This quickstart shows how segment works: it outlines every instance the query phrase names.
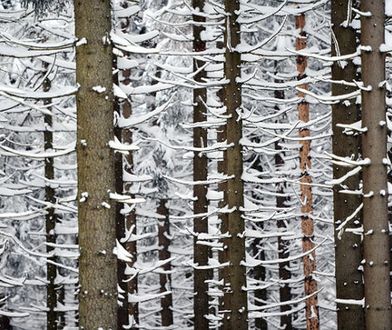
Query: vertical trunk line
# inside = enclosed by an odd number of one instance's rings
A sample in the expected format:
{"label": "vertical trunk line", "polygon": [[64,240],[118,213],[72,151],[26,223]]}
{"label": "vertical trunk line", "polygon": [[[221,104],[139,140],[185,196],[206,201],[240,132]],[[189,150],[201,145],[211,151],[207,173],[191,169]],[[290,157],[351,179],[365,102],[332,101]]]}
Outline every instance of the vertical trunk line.
{"label": "vertical trunk line", "polygon": [[[162,266],[163,272],[159,274],[160,282],[160,293],[170,292],[161,298],[161,325],[164,327],[173,325],[173,307],[171,276],[171,262],[167,262]],[[160,199],[157,211],[158,214],[164,217],[163,219],[158,218],[158,233],[159,255],[159,260],[166,260],[170,258],[171,254],[169,250],[170,246],[170,230],[169,211],[166,204],[168,199]]]}
{"label": "vertical trunk line", "polygon": [[[310,146],[311,144],[310,140],[301,140],[300,155],[300,166],[301,176],[300,180],[301,212],[301,225],[303,237],[302,242],[303,252],[307,252],[313,249],[315,245],[313,241],[314,229],[314,224],[311,216],[312,210],[312,202],[313,198],[311,185],[312,179],[308,171],[311,167]],[[319,321],[318,300],[316,292],[317,290],[317,283],[313,276],[313,274],[316,269],[316,254],[314,250],[303,258],[304,276],[305,276],[304,285],[305,295],[310,296],[305,300],[306,308],[305,312],[306,320],[306,326],[308,330],[315,330],[319,329]],[[296,29],[300,32],[296,39],[296,50],[301,50],[306,48],[307,42],[307,34],[304,29],[306,22],[305,14],[301,14],[295,18]],[[298,106],[298,116],[299,120],[305,123],[309,121],[310,116],[309,109],[309,103],[304,100],[305,94],[299,91],[298,96],[302,99]],[[306,78],[307,59],[305,56],[297,55],[297,77],[299,81]],[[310,131],[307,127],[300,130],[299,134],[301,138],[306,138],[310,137]],[[308,85],[304,83],[300,85],[301,88],[308,89]]]}
{"label": "vertical trunk line", "polygon": [[[207,280],[211,278],[211,271],[207,269],[202,269],[194,268],[194,325],[195,329],[208,329],[209,325],[208,319],[205,316],[209,314],[209,307],[208,284]],[[198,245],[198,233],[208,233],[208,217],[194,217],[194,231],[195,235],[193,244],[194,250],[194,263],[199,266],[204,266],[208,265],[209,249],[208,245]],[[193,122],[196,123],[207,121],[206,110],[204,105],[207,101],[207,89],[193,89]],[[202,52],[206,50],[206,44],[202,37],[202,33],[206,30],[203,24],[206,21],[205,16],[194,14],[193,17],[194,24],[193,29],[193,52]],[[208,161],[207,154],[195,151],[193,161],[193,181],[206,181],[208,173]],[[194,215],[208,213],[207,189],[207,185],[194,185],[193,194],[195,198],[193,209]],[[193,146],[197,148],[202,148],[207,146],[207,129],[203,127],[195,127],[193,130]],[[203,12],[204,8],[204,0],[193,0],[192,4],[195,11]],[[197,58],[193,58],[193,69],[195,73],[198,70],[205,64],[204,60]],[[200,70],[194,77],[195,81],[199,82],[203,82],[206,77],[206,70]]]}
{"label": "vertical trunk line", "polygon": [[[132,257],[132,262],[125,262],[118,259],[118,280],[119,286],[123,292],[122,306],[119,307],[118,316],[119,325],[127,325],[133,327],[137,325],[139,321],[138,312],[138,303],[132,303],[128,301],[128,296],[137,293],[138,283],[137,275],[132,280],[127,279],[126,271],[127,267],[132,268],[137,259],[137,242],[128,240],[125,244],[125,248]],[[133,174],[133,155],[130,151],[126,156],[119,153],[116,154],[116,188],[117,190],[134,197],[130,192],[132,185],[130,182],[124,182],[123,177],[124,172]],[[131,210],[128,214],[122,215],[120,212],[123,207],[118,207],[117,212],[117,235],[118,239],[123,238],[125,233],[136,234],[136,215],[135,210]],[[125,118],[130,118],[132,114],[132,105],[129,99],[122,100],[116,99],[117,114]],[[118,140],[128,144],[132,144],[133,138],[131,128],[127,129],[123,129],[116,127],[114,133]],[[121,69],[116,76],[118,86],[128,86],[131,82],[131,69]],[[122,19],[120,29],[125,33],[129,32],[130,22],[130,18]],[[129,6],[127,2],[122,2],[121,7],[125,9]],[[127,53],[124,53],[124,56],[131,56]]]}
{"label": "vertical trunk line", "polygon": [[361,54],[363,87],[369,90],[362,90],[362,125],[368,129],[362,135],[362,149],[364,159],[370,159],[370,164],[363,167],[363,221],[364,235],[363,239],[364,253],[365,317],[366,329],[381,330],[392,328],[392,320],[390,294],[390,268],[388,215],[387,198],[387,172],[384,160],[387,154],[386,98],[385,89],[385,54],[380,48],[385,42],[384,30],[385,16],[385,1],[362,0],[361,5],[361,11],[371,15],[361,15],[361,42],[362,50]]}
{"label": "vertical trunk line", "polygon": [[[279,264],[279,280],[284,281],[284,283],[280,285],[279,290],[280,302],[286,302],[292,299],[290,284],[287,281],[291,279],[290,262],[286,261]],[[285,196],[286,183],[278,183],[276,186],[276,206],[280,209],[287,208],[286,202],[289,202],[289,197]],[[290,313],[290,304],[286,305],[282,305],[280,308],[281,313],[280,324],[286,330],[292,330],[292,316]],[[290,255],[289,251],[290,243],[280,235],[277,239],[278,243],[278,259],[287,259]],[[274,159],[275,163],[275,167],[277,171],[285,165],[284,154],[278,140],[274,144],[276,152]],[[287,231],[287,225],[285,219],[277,220],[277,226],[279,230],[283,232]],[[274,95],[276,99],[284,99],[285,95],[284,90],[275,90]],[[274,109],[279,110],[279,106],[277,104]]]}
{"label": "vertical trunk line", "polygon": [[[335,185],[333,189],[335,256],[336,297],[341,300],[347,299],[362,300],[364,293],[362,275],[362,271],[358,268],[362,259],[362,242],[361,236],[338,227],[359,208],[362,202],[361,196],[350,194],[343,194],[338,191],[343,189],[358,190],[362,174],[357,174],[344,181],[344,188],[340,185]],[[348,135],[343,133],[343,129],[338,127],[337,124],[351,124],[360,120],[360,108],[355,103],[355,99],[348,102],[346,100],[332,105],[332,123],[333,137],[332,146],[333,154],[342,157],[358,159],[360,154],[360,135]],[[332,55],[337,56],[351,54],[357,50],[356,32],[347,21],[347,13],[350,0],[333,0],[331,4],[331,18],[333,26],[332,49]],[[362,306],[342,303],[337,303],[337,321],[339,330],[352,329],[365,330],[364,311]],[[332,80],[337,81],[345,80],[350,82],[357,79],[357,67],[351,59],[343,66],[340,61],[332,63]],[[332,84],[332,95],[340,95],[354,92],[356,87]],[[342,177],[351,169],[337,164],[333,164],[333,179]],[[346,224],[344,228],[360,228],[362,224],[362,216],[361,212]]]}
{"label": "vertical trunk line", "polygon": [[[47,330],[57,330],[58,323],[56,310],[57,304],[57,295],[55,282],[57,275],[57,269],[56,265],[49,263],[46,264],[47,276],[47,326]],[[45,177],[48,181],[45,185],[45,201],[53,205],[56,203],[55,190],[51,184],[50,180],[54,180],[54,157],[45,158],[45,165],[44,167]],[[55,227],[57,219],[54,206],[51,206],[47,209],[47,213],[45,217],[46,239],[46,243],[52,244],[56,243]],[[44,114],[44,121],[45,126],[44,137],[44,147],[45,151],[53,149],[53,114]],[[43,92],[49,92],[51,88],[51,81],[47,76],[43,83]],[[46,245],[46,252],[49,254],[54,251],[54,245]],[[43,104],[47,105],[51,103],[51,99],[45,99]],[[56,256],[52,256],[47,259],[54,262]],[[46,65],[45,70],[48,70],[48,65]]]}
{"label": "vertical trunk line", "polygon": [[242,103],[241,92],[241,87],[237,80],[241,75],[241,55],[236,49],[240,42],[240,26],[238,22],[238,17],[240,6],[240,0],[225,0],[226,26],[224,42],[226,47],[224,68],[225,78],[229,81],[224,87],[224,104],[226,108],[226,114],[231,117],[227,119],[226,132],[227,144],[233,144],[224,151],[224,159],[225,174],[230,177],[227,181],[224,193],[224,200],[229,212],[223,220],[227,222],[221,226],[228,231],[230,237],[224,240],[224,259],[230,264],[223,269],[224,291],[223,301],[223,329],[229,329],[244,330],[248,328],[247,311],[247,293],[243,289],[246,284],[246,269],[243,264],[245,257],[244,219],[242,217],[242,208],[244,203],[242,174],[243,170],[242,147],[240,143],[242,135],[242,121],[239,115]]}
{"label": "vertical trunk line", "polygon": [[[86,42],[76,47],[76,78],[79,88],[76,98],[77,108],[77,132],[78,196],[78,222],[79,230],[78,235],[80,248],[79,269],[80,290],[79,295],[79,328],[84,329],[117,329],[117,301],[118,297],[117,282],[117,260],[112,252],[116,242],[116,210],[115,203],[110,198],[109,192],[116,192],[114,152],[108,145],[113,139],[113,70],[112,66],[113,56],[112,46],[109,39],[109,34],[111,30],[111,6],[110,1],[93,0],[89,1],[76,0],[74,4],[76,36],[79,40],[83,38]],[[96,86],[101,86],[102,92],[97,92]]]}

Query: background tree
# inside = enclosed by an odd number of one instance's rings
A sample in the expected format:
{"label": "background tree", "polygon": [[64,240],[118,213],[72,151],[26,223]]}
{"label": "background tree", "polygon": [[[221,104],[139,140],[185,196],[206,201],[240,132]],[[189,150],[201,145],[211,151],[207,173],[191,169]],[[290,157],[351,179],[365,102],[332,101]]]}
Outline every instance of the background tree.
{"label": "background tree", "polygon": [[[206,184],[194,184],[193,193],[195,200],[193,203],[193,210],[195,215],[194,222],[194,263],[198,266],[208,266],[209,250],[208,245],[201,245],[197,235],[201,233],[208,234],[208,216],[200,216],[208,213],[208,205],[207,194],[208,188]],[[198,329],[208,329],[208,320],[206,317],[209,313],[208,281],[211,277],[210,270],[202,267],[196,267],[194,270],[194,326]],[[195,88],[193,91],[193,122],[195,125],[193,129],[193,146],[200,150],[208,145],[207,138],[207,128],[204,127],[207,116],[207,109],[204,107],[207,102],[207,88]],[[193,52],[204,52],[206,49],[206,43],[203,39],[203,34],[206,30],[204,25],[206,21],[204,11],[205,0],[193,0],[193,8],[194,12],[193,17],[194,24],[193,29]],[[208,159],[207,154],[199,151],[195,151],[193,161],[193,181],[207,182],[208,164]],[[206,78],[206,72],[203,68],[207,62],[201,58],[193,58],[193,71],[196,73],[194,78],[196,82],[203,83]],[[200,123],[199,127],[196,125]]]}
{"label": "background tree", "polygon": [[[303,252],[308,253],[303,257],[304,277],[304,286],[306,298],[306,321],[307,329],[315,330],[319,328],[319,316],[317,298],[317,284],[314,273],[316,269],[316,254],[314,250],[314,223],[311,215],[313,210],[312,179],[310,173],[311,165],[310,146],[311,142],[309,138],[310,134],[309,128],[302,128],[300,131],[301,142],[300,153],[301,187],[301,224],[303,235]],[[306,22],[305,14],[303,13],[295,17],[295,22],[296,28],[299,34],[296,39],[296,50],[302,50],[306,48],[307,42],[307,32],[304,30]],[[310,119],[310,109],[309,104],[304,98],[303,92],[300,92],[298,96],[302,99],[298,105],[298,119],[306,124]],[[298,80],[300,81],[306,77],[307,57],[303,55],[298,55],[297,60],[297,64]],[[300,85],[304,90],[308,89],[307,83]]]}

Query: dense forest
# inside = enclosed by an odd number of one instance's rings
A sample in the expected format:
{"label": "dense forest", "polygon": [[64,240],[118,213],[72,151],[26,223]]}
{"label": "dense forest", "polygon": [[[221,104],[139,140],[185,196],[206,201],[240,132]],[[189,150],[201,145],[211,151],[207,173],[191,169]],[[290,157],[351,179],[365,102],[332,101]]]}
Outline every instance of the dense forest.
{"label": "dense forest", "polygon": [[217,329],[392,330],[391,292],[392,204],[392,0],[0,0],[0,330],[12,330]]}

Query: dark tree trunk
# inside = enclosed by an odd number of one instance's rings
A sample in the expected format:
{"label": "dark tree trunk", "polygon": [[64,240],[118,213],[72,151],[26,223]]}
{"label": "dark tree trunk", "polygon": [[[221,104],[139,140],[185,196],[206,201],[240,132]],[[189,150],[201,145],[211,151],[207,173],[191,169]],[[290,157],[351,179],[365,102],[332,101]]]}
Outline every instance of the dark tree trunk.
{"label": "dark tree trunk", "polygon": [[[170,244],[170,232],[169,211],[166,205],[167,201],[166,199],[161,199],[158,206],[157,213],[165,217],[164,219],[159,219],[158,230],[159,252],[159,260],[165,260],[170,258],[171,254],[169,250]],[[163,327],[169,326],[173,325],[173,313],[172,309],[173,305],[172,297],[172,293],[164,295],[161,299],[161,322]],[[163,265],[163,271],[160,275],[160,292],[163,293],[171,290],[171,263],[169,262]]]}
{"label": "dark tree trunk", "polygon": [[[211,271],[207,269],[201,269],[195,268],[194,273],[194,325],[195,329],[208,329],[208,320],[205,316],[209,314],[209,307],[208,284],[206,281],[211,278]],[[193,123],[206,122],[206,110],[204,105],[207,101],[207,90],[204,88],[193,90]],[[207,154],[195,151],[193,161],[193,181],[206,181],[208,172],[208,161]],[[206,43],[202,39],[202,33],[206,30],[202,23],[205,23],[205,17],[197,14],[193,16],[194,25],[193,30],[193,50],[196,52],[203,52],[206,48]],[[207,213],[208,209],[207,192],[208,189],[206,185],[194,185],[194,193],[195,200],[193,206],[194,215]],[[207,245],[197,245],[198,237],[194,238],[194,263],[200,266],[208,265],[209,249]],[[193,145],[197,148],[202,148],[207,146],[207,129],[203,127],[195,127],[193,130]],[[194,217],[194,231],[196,235],[200,233],[208,233],[208,217]],[[202,82],[206,75],[205,70],[200,69],[206,62],[196,57],[193,61],[193,68],[194,72],[198,71],[194,78],[197,82]],[[193,8],[202,13],[204,8],[204,0],[193,0]]]}
{"label": "dark tree trunk", "polygon": [[[300,142],[301,146],[300,151],[300,168],[301,172],[300,185],[302,205],[301,206],[301,223],[303,238],[302,240],[303,252],[311,251],[315,245],[313,241],[314,235],[314,224],[311,215],[313,206],[312,205],[313,196],[311,187],[312,179],[308,171],[311,167],[310,148],[310,140],[304,140],[310,136],[310,132],[308,128],[300,129],[300,137],[305,139]],[[305,277],[304,283],[305,295],[310,297],[305,300],[306,308],[306,322],[307,330],[319,330],[319,322],[318,301],[316,292],[317,290],[317,282],[313,275],[316,270],[316,255],[314,250],[303,258],[304,275]],[[304,30],[306,21],[304,13],[295,18],[296,29],[300,32],[296,39],[296,50],[301,50],[306,48],[307,42],[307,36]],[[309,121],[310,116],[309,109],[309,104],[303,99],[298,105],[299,120],[305,123]],[[299,55],[297,58],[297,69],[299,81],[306,78],[307,58]],[[307,83],[299,85],[304,89],[308,89]],[[298,96],[303,98],[304,94],[299,91]]]}
{"label": "dark tree trunk", "polygon": [[[360,228],[362,224],[361,212],[355,212],[360,207],[362,200],[361,196],[352,194],[343,194],[338,191],[343,189],[358,190],[361,178],[359,173],[344,181],[345,188],[339,185],[333,186],[334,203],[335,249],[335,259],[336,289],[338,302],[337,308],[338,329],[365,329],[363,306],[339,303],[340,299],[350,299],[359,300],[363,298],[364,291],[362,277],[362,273],[358,268],[362,259],[361,236],[340,228],[344,221],[344,228]],[[358,159],[359,155],[360,141],[360,135],[348,135],[343,132],[343,128],[338,127],[337,124],[352,124],[360,119],[360,110],[353,100],[336,103],[332,107],[333,149],[333,154],[342,157]],[[349,24],[345,25],[342,23],[347,21],[347,12],[350,0],[332,0],[331,19],[333,24],[332,55],[337,56],[355,53],[357,47],[356,32]],[[343,67],[339,61],[332,64],[332,78],[335,82],[344,80],[350,82],[357,78],[357,68],[350,59]],[[332,84],[332,92],[334,96],[353,92],[357,88],[338,84]],[[342,177],[352,169],[338,164],[333,164],[333,175],[334,179]],[[350,221],[346,222],[346,218],[357,213]],[[338,50],[335,43],[339,45]]]}
{"label": "dark tree trunk", "polygon": [[387,153],[387,139],[385,87],[385,53],[380,51],[380,47],[384,44],[385,1],[362,0],[361,5],[361,11],[372,15],[361,15],[361,44],[363,48],[361,56],[362,66],[362,78],[364,86],[368,91],[362,91],[362,126],[368,129],[362,135],[362,143],[363,159],[370,159],[370,164],[363,166],[363,198],[364,256],[365,312],[366,329],[379,330],[392,328],[391,312],[389,263],[390,259],[389,251],[387,193],[387,176],[386,165],[384,161]]}
{"label": "dark tree trunk", "polygon": [[115,192],[115,181],[114,158],[113,152],[108,145],[109,141],[113,140],[113,109],[112,46],[108,39],[111,28],[111,9],[110,2],[98,0],[84,1],[78,0],[74,2],[76,35],[80,41],[84,37],[87,43],[82,43],[76,47],[76,80],[80,87],[76,97],[77,103],[77,150],[78,172],[78,206],[80,257],[79,261],[80,281],[79,305],[80,327],[86,329],[117,329],[117,261],[112,252],[116,241],[116,209],[114,203],[110,199],[109,192]]}
{"label": "dark tree trunk", "polygon": [[[262,246],[264,240],[255,238],[252,244],[253,256],[257,256],[257,260],[265,260],[265,254],[264,250]],[[267,300],[267,289],[259,289],[254,292],[255,302],[255,306],[260,306],[264,305]],[[253,274],[255,280],[264,282],[266,279],[266,270],[263,265],[259,265],[254,267]],[[259,317],[255,319],[255,323],[256,329],[263,330],[268,330],[268,324],[265,318]],[[261,223],[257,226],[260,231],[263,229],[263,225]]]}
{"label": "dark tree trunk", "polygon": [[242,136],[242,121],[238,116],[237,110],[240,110],[242,100],[241,95],[241,87],[237,80],[241,75],[241,55],[236,49],[240,42],[240,26],[237,21],[240,8],[240,0],[224,0],[225,10],[228,15],[226,19],[225,42],[226,47],[224,68],[225,78],[229,81],[224,87],[224,104],[230,117],[227,121],[226,129],[227,144],[234,144],[226,149],[224,153],[224,162],[225,174],[234,177],[227,180],[224,196],[225,203],[230,212],[225,216],[222,225],[222,233],[228,232],[230,237],[224,240],[223,259],[231,263],[222,270],[224,283],[223,292],[223,329],[229,329],[244,330],[248,328],[247,311],[247,293],[242,289],[246,284],[246,267],[241,264],[245,258],[244,221],[241,216],[244,202],[242,174],[243,170],[242,147],[240,140]]}
{"label": "dark tree trunk", "polygon": [[[48,284],[47,285],[47,330],[57,330],[58,323],[56,310],[57,304],[57,297],[55,281],[57,274],[57,266],[51,263],[47,263],[46,267]],[[51,206],[47,208],[47,213],[45,217],[46,239],[46,243],[50,243],[46,247],[47,253],[52,253],[56,242],[55,227],[57,218],[54,207]],[[45,128],[44,137],[44,150],[53,150],[53,118],[52,114],[45,114],[44,117]],[[47,180],[54,180],[54,157],[45,158],[45,163],[44,167],[45,177]],[[55,191],[50,181],[48,181],[45,186],[45,201],[52,205],[56,204]],[[43,83],[43,88],[44,92],[48,92],[51,88],[51,82],[47,76]],[[47,105],[51,103],[51,99],[46,99],[43,103]],[[54,262],[56,258],[53,256],[48,258],[48,260]]]}
{"label": "dark tree trunk", "polygon": [[[128,282],[125,273],[127,263],[131,268],[137,257],[136,252],[136,242],[126,242],[125,247],[132,256],[132,262],[127,262],[117,259],[117,268],[118,284],[121,291],[119,297],[118,320],[118,328],[129,325],[129,319],[133,324],[138,322],[137,307],[128,302],[128,294],[135,294],[137,287],[137,278],[134,278]],[[132,152],[125,156],[120,153],[115,153],[116,190],[117,191],[129,195],[129,191],[131,187],[130,183],[125,183],[123,179],[123,172],[125,171],[131,174],[132,170],[133,158]],[[129,214],[125,215],[120,212],[124,208],[118,203],[116,206],[116,230],[117,240],[120,242],[125,236],[126,231],[132,228],[136,231],[136,217],[134,211]],[[129,118],[132,113],[132,107],[129,99],[125,99],[115,98],[115,111],[119,117]],[[125,86],[130,84],[130,75],[131,73],[129,69],[123,69],[117,71],[113,78],[115,84],[121,86]],[[132,134],[130,129],[122,129],[117,126],[114,129],[114,134],[117,139],[124,143],[132,144]],[[130,24],[130,19],[126,18],[121,21],[121,31],[127,34]],[[118,69],[116,55],[113,59],[115,69]],[[121,4],[123,8],[127,8],[129,3],[125,2]],[[125,53],[126,57],[131,54]]]}
{"label": "dark tree trunk", "polygon": [[[289,302],[292,298],[290,284],[286,282],[291,279],[290,262],[286,261],[279,264],[279,279],[285,283],[280,284],[279,290],[280,302]],[[276,187],[276,204],[277,208],[282,209],[287,207],[286,203],[290,199],[285,195],[286,183],[278,183]],[[286,330],[292,330],[292,315],[289,314],[290,308],[290,304],[280,306],[281,317],[280,324]],[[289,249],[290,243],[281,236],[278,236],[278,259],[286,259],[290,257]],[[278,172],[285,164],[284,154],[278,140],[275,144],[276,155],[275,153],[275,167]],[[277,227],[281,232],[285,232],[287,229],[287,225],[285,220],[281,219],[277,221]],[[276,99],[284,99],[284,90],[278,90],[274,93]],[[278,105],[275,110],[279,110]]]}

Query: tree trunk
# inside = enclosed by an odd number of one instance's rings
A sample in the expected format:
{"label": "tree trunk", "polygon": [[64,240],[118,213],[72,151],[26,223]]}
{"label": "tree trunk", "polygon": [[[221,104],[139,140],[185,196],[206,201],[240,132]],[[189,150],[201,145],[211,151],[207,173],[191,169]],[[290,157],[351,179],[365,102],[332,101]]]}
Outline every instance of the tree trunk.
{"label": "tree trunk", "polygon": [[[209,307],[208,284],[206,281],[211,278],[211,271],[207,269],[202,269],[194,268],[194,325],[195,329],[208,329],[209,325],[208,319],[205,316],[209,314]],[[206,122],[206,110],[204,105],[207,101],[207,89],[193,89],[193,123]],[[208,161],[207,154],[195,151],[193,161],[193,181],[206,181],[208,173]],[[202,52],[206,50],[206,43],[202,39],[202,34],[206,28],[201,24],[205,23],[205,17],[196,14],[192,16],[195,23],[193,27],[193,51],[198,52]],[[194,215],[208,213],[207,189],[207,185],[194,185],[194,189],[193,194],[195,198],[193,206]],[[200,266],[208,265],[209,249],[207,245],[197,245],[198,237],[194,238],[194,263]],[[202,148],[207,146],[207,129],[203,127],[195,127],[193,130],[193,145],[197,148]],[[196,235],[200,233],[208,233],[208,217],[194,217],[194,231]],[[203,13],[204,5],[204,0],[193,0],[193,8]],[[194,58],[193,63],[193,68],[194,72],[200,69],[206,62],[198,58]],[[195,81],[202,82],[206,75],[205,70],[200,70],[194,77]]]}
{"label": "tree trunk", "polygon": [[[133,267],[137,257],[136,241],[124,243],[127,251],[132,257],[132,262],[126,262],[122,260],[117,260],[118,270],[118,283],[122,293],[123,298],[119,299],[121,302],[118,312],[118,326],[121,327],[125,325],[135,326],[138,322],[138,303],[128,303],[128,294],[136,294],[137,290],[137,275],[129,281],[125,274],[126,266]],[[130,194],[131,182],[124,182],[123,177],[124,170],[131,175],[133,171],[133,154],[129,153],[124,156],[120,153],[115,153],[115,159],[116,181],[116,190],[125,194]],[[124,236],[126,232],[132,231],[132,234],[136,232],[136,215],[134,209],[130,213],[125,215],[121,214],[122,206],[118,203],[117,208],[116,221],[117,239],[120,241]],[[120,99],[116,98],[116,111],[118,115],[124,118],[129,118],[132,114],[132,106],[130,100],[126,99]],[[126,86],[130,84],[131,69],[121,69],[114,77],[115,83],[120,86]],[[132,144],[132,134],[131,129],[122,129],[117,126],[113,131],[118,140],[128,144]],[[125,33],[129,32],[130,18],[121,19],[121,31]],[[120,5],[124,8],[128,8],[128,3],[124,2]],[[117,57],[114,55],[114,63],[117,67]],[[125,53],[126,57],[131,54]]]}
{"label": "tree trunk", "polygon": [[117,261],[112,252],[116,241],[116,209],[110,200],[109,192],[115,192],[115,176],[113,151],[109,148],[108,144],[113,138],[112,47],[108,39],[111,28],[111,9],[110,2],[98,0],[85,1],[77,0],[75,4],[75,17],[76,35],[79,40],[86,40],[76,47],[76,81],[80,86],[77,96],[77,151],[78,173],[78,206],[80,257],[79,261],[80,281],[79,308],[80,328],[89,329],[117,329]]}
{"label": "tree trunk", "polygon": [[242,148],[240,141],[242,134],[242,122],[237,113],[240,109],[242,100],[241,95],[241,87],[237,80],[241,75],[241,55],[236,49],[240,42],[240,26],[237,21],[240,8],[240,0],[224,0],[225,10],[228,15],[226,19],[225,42],[226,47],[224,69],[225,77],[228,81],[224,88],[224,104],[230,117],[227,121],[226,129],[227,143],[234,145],[227,148],[224,153],[224,160],[225,174],[234,177],[227,180],[224,196],[224,201],[230,211],[224,219],[222,226],[222,233],[228,232],[230,237],[224,240],[223,259],[231,263],[223,269],[224,288],[223,309],[223,329],[245,330],[248,326],[247,317],[247,293],[242,289],[246,284],[246,267],[240,263],[245,259],[244,221],[241,216],[244,202],[242,174],[243,170]]}
{"label": "tree trunk", "polygon": [[[47,279],[47,330],[56,330],[58,325],[57,314],[56,310],[57,304],[57,297],[55,281],[57,274],[57,266],[51,263],[46,263]],[[50,243],[46,247],[46,252],[49,253],[53,252],[54,248],[53,246],[56,242],[55,227],[57,218],[54,207],[51,206],[47,208],[47,213],[45,217],[46,243]],[[44,134],[44,150],[53,150],[53,116],[45,113],[44,118],[45,129]],[[45,163],[44,167],[45,177],[47,180],[54,180],[54,157],[45,158]],[[55,190],[49,181],[45,184],[45,201],[53,205],[56,203]],[[51,87],[51,82],[47,76],[43,83],[43,91],[48,92]],[[46,99],[43,103],[47,105],[51,103],[51,99]],[[54,262],[55,258],[54,256],[47,259]]]}
{"label": "tree trunk", "polygon": [[[290,284],[286,282],[291,279],[290,262],[287,261],[279,263],[279,279],[285,283],[280,284],[279,292],[280,302],[287,302],[293,299],[292,298]],[[276,186],[276,204],[277,208],[282,209],[287,208],[286,202],[289,202],[289,197],[285,196],[286,183],[278,183]],[[286,330],[292,330],[292,315],[290,314],[290,304],[280,306],[280,312],[282,313],[280,321],[280,325]],[[281,236],[278,236],[278,259],[287,259],[290,255],[289,251],[290,243]],[[275,144],[276,155],[275,153],[275,167],[277,171],[284,166],[285,162],[284,157],[283,159],[284,154],[278,140]],[[287,225],[285,220],[281,219],[276,221],[279,231],[283,232],[287,231]],[[276,99],[284,99],[284,90],[276,90],[274,93]],[[275,106],[276,110],[279,110],[279,106]]]}
{"label": "tree trunk", "polygon": [[363,166],[363,204],[364,252],[365,313],[366,329],[379,330],[392,328],[390,295],[389,252],[387,192],[387,170],[384,160],[387,153],[387,139],[385,85],[385,53],[380,52],[380,46],[384,44],[385,5],[383,1],[362,0],[361,5],[361,11],[372,14],[361,16],[362,76],[364,87],[370,90],[362,90],[362,126],[368,129],[362,135],[362,143],[363,159],[370,159],[370,164]]}
{"label": "tree trunk", "polygon": [[[171,254],[169,250],[170,244],[170,230],[169,213],[168,209],[166,205],[167,199],[161,199],[158,206],[157,213],[165,217],[164,219],[159,219],[158,230],[159,252],[159,260],[165,260],[170,258]],[[171,292],[165,295],[161,299],[161,325],[164,327],[173,325],[173,313],[172,309],[173,305],[172,296]],[[171,290],[171,263],[169,262],[162,266],[163,271],[160,275],[160,292],[163,293]]]}
{"label": "tree trunk", "polygon": [[[258,256],[257,259],[260,260],[265,260],[265,254],[264,250],[262,246],[264,240],[262,239],[255,238],[252,243],[253,256]],[[254,294],[255,300],[255,306],[262,306],[266,304],[267,298],[267,289],[263,288],[265,289],[260,289],[256,290]],[[266,278],[266,270],[263,265],[259,265],[254,267],[253,272],[255,281],[256,280],[265,282]],[[261,317],[255,318],[255,323],[256,329],[261,330],[268,330],[268,324],[265,318]],[[261,223],[256,226],[261,232],[263,229],[263,224]]]}
{"label": "tree trunk", "polygon": [[[301,200],[301,224],[303,237],[302,242],[304,254],[313,249],[315,245],[313,241],[314,229],[314,224],[311,216],[312,210],[312,191],[311,187],[312,179],[308,171],[311,167],[310,148],[310,140],[304,140],[310,136],[310,132],[308,128],[300,129],[300,137],[304,139],[300,141],[301,146],[300,151],[300,164],[301,176],[300,180]],[[305,278],[304,283],[305,295],[310,296],[306,300],[306,324],[307,330],[314,330],[319,329],[319,322],[318,301],[316,292],[317,290],[317,283],[313,275],[316,268],[316,257],[315,250],[306,255],[303,259],[304,274]],[[304,29],[306,21],[304,13],[295,18],[296,29],[300,32],[296,40],[296,50],[301,50],[306,48],[307,40],[307,35]],[[309,104],[303,99],[298,105],[299,120],[304,123],[308,122],[310,117],[309,108]],[[307,58],[299,55],[297,58],[297,66],[298,80],[306,78]],[[306,83],[299,86],[304,89],[309,89]],[[297,96],[304,98],[304,94],[300,91]]]}
{"label": "tree trunk", "polygon": [[[338,191],[343,189],[358,190],[361,178],[359,173],[344,181],[344,188],[338,184],[333,187],[334,200],[335,256],[336,292],[337,299],[345,299],[362,300],[364,292],[363,288],[362,273],[358,268],[362,259],[361,236],[338,228],[350,216],[356,213],[358,214],[345,224],[345,228],[360,228],[362,224],[361,212],[356,212],[362,202],[361,196],[352,194],[343,194]],[[342,157],[358,159],[359,155],[360,141],[359,135],[348,135],[343,133],[343,129],[338,127],[337,124],[351,124],[360,120],[360,110],[353,98],[348,105],[346,100],[332,105],[333,154]],[[355,30],[348,24],[344,25],[347,20],[348,7],[351,1],[347,0],[332,0],[331,17],[333,26],[332,55],[337,56],[355,53],[357,46]],[[338,303],[337,319],[338,323],[338,329],[365,329],[363,306],[342,303]],[[350,82],[357,78],[357,68],[351,59],[344,66],[339,62],[334,62],[332,68],[332,80],[337,81],[344,80]],[[332,84],[332,96],[350,93],[358,88],[337,84]],[[333,164],[333,175],[334,179],[342,177],[352,169],[338,164]],[[335,47],[337,42],[339,48]]]}

